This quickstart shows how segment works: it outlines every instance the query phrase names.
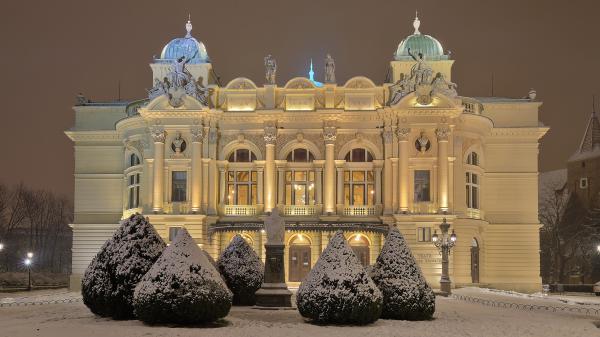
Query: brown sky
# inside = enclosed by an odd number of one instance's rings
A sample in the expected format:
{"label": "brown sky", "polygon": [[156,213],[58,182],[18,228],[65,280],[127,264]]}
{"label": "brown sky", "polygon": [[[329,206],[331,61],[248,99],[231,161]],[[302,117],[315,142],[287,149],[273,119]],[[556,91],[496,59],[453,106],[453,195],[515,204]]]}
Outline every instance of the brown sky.
{"label": "brown sky", "polygon": [[122,99],[141,98],[151,83],[150,61],[171,38],[183,36],[187,13],[191,13],[194,26],[193,35],[204,42],[217,72],[225,83],[235,77],[244,76],[263,84],[262,57],[271,52],[278,60],[278,82],[282,84],[291,77],[305,74],[309,58],[314,59],[318,79],[322,79],[322,58],[328,51],[335,59],[338,84],[355,75],[364,75],[379,83],[383,82],[388,64],[399,42],[413,31],[412,25],[415,9],[419,9],[422,32],[437,37],[446,49],[450,49],[455,60],[453,81],[458,83],[460,95],[474,96],[489,95],[491,72],[495,73],[495,96],[523,97],[532,86],[544,102],[540,116],[542,122],[552,128],[542,141],[540,163],[542,171],[563,167],[565,161],[577,147],[591,109],[591,94],[600,94],[600,2],[595,0],[550,1],[546,0],[429,0],[425,1],[389,0],[301,0],[136,1],[112,0],[45,1],[5,0],[0,11],[0,62],[1,66],[0,97],[2,102],[0,129],[0,182],[15,183],[22,181],[34,187],[50,189],[71,196],[73,188],[73,146],[62,132],[73,124],[72,104],[76,93],[80,91],[95,100],[114,100],[117,94],[117,82],[122,81]]}

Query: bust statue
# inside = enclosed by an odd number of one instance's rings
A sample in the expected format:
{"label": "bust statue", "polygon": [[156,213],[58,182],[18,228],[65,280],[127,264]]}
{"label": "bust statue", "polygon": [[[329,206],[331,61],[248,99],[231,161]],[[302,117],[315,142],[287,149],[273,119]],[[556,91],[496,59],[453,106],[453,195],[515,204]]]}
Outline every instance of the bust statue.
{"label": "bust statue", "polygon": [[264,224],[266,229],[267,237],[267,244],[272,245],[282,245],[284,240],[285,230],[285,223],[284,218],[280,216],[278,208],[273,208],[270,215],[265,218]]}

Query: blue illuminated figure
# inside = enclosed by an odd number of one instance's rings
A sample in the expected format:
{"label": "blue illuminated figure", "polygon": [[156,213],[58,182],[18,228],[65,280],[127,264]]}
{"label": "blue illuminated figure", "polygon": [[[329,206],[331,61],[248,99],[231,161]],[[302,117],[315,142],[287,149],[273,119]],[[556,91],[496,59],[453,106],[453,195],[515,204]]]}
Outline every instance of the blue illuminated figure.
{"label": "blue illuminated figure", "polygon": [[309,76],[309,80],[317,87],[322,87],[323,85],[323,83],[319,82],[314,80],[314,76],[313,65],[312,59],[311,58],[310,65]]}

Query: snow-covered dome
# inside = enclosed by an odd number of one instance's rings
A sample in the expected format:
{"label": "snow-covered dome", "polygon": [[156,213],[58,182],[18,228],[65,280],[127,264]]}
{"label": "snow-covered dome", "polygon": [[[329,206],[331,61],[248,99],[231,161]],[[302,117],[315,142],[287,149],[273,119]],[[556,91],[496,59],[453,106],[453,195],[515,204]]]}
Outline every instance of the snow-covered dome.
{"label": "snow-covered dome", "polygon": [[423,34],[419,31],[420,23],[418,16],[414,20],[413,25],[415,29],[414,33],[401,41],[394,56],[395,60],[405,60],[413,58],[409,54],[409,50],[414,55],[423,54],[426,60],[434,60],[447,59],[448,55],[444,55],[444,50],[442,44],[435,38],[429,35]]}
{"label": "snow-covered dome", "polygon": [[191,35],[192,25],[191,21],[189,19],[186,25],[187,34],[182,38],[175,38],[165,45],[161,53],[159,61],[169,61],[177,59],[183,56],[188,59],[190,64],[209,63],[210,60],[203,42],[197,40]]}

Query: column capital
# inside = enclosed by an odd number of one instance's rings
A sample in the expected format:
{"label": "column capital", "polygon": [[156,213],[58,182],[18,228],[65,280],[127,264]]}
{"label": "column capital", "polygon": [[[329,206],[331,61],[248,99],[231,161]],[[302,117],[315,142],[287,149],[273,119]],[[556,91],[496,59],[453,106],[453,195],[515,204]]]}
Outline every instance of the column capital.
{"label": "column capital", "polygon": [[152,138],[155,143],[164,143],[165,141],[166,136],[166,132],[162,126],[156,125],[151,127],[150,128],[150,134]]}
{"label": "column capital", "polygon": [[325,142],[325,144],[334,144],[336,140],[337,136],[337,128],[334,126],[325,126],[323,129],[323,138]]}
{"label": "column capital", "polygon": [[277,137],[277,129],[276,125],[274,121],[268,121],[270,122],[265,122],[264,127],[264,135],[263,133],[264,140],[267,145],[274,145],[276,141]]}
{"label": "column capital", "polygon": [[407,127],[398,127],[396,130],[396,134],[398,138],[399,141],[408,141],[408,137],[411,131],[411,129]]}
{"label": "column capital", "polygon": [[438,141],[448,141],[450,130],[448,127],[440,127],[435,130],[436,135],[438,139]]}
{"label": "column capital", "polygon": [[385,145],[386,144],[391,144],[393,141],[393,131],[391,127],[390,126],[386,126],[384,129],[384,131],[382,133]]}
{"label": "column capital", "polygon": [[205,134],[203,126],[195,126],[191,128],[192,143],[202,143],[204,139]]}

